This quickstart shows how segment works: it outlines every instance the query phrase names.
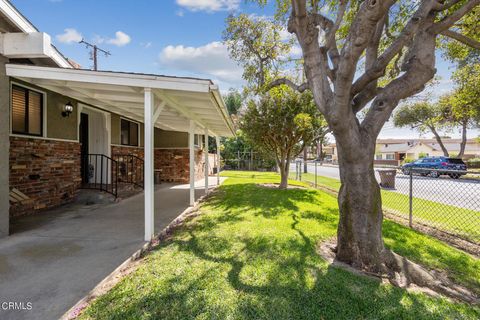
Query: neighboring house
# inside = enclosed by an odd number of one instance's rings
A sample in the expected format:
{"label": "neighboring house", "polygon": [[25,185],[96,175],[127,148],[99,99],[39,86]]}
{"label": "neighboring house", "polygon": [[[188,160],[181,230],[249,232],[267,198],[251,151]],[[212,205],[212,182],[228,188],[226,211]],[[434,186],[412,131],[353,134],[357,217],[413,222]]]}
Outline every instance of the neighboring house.
{"label": "neighboring house", "polygon": [[[378,139],[375,159],[378,163],[388,161],[394,161],[398,162],[407,158],[410,159],[417,159],[421,156],[440,156],[444,155],[442,150],[436,139]],[[480,157],[480,143],[475,139],[468,139],[465,150],[464,159]],[[450,155],[454,156],[459,153],[461,140],[459,139],[444,138],[443,142]]]}
{"label": "neighboring house", "polygon": [[153,186],[154,172],[160,180],[191,183],[190,203],[193,203],[193,180],[203,177],[206,158],[201,147],[205,135],[219,137],[233,135],[233,127],[218,88],[210,80],[130,73],[80,70],[77,65],[66,58],[52,45],[48,35],[37,30],[9,1],[0,0],[0,216],[0,237],[9,234],[9,217],[36,213],[71,201],[80,187],[96,187],[113,193],[118,191],[118,183],[133,182],[145,187],[146,241],[151,235],[146,217],[153,217]]}
{"label": "neighboring house", "polygon": [[[417,159],[421,156],[442,156],[443,153],[438,143],[435,139],[377,139],[377,145],[375,159],[375,164],[385,164],[398,165],[405,159]],[[480,143],[475,139],[468,139],[467,141],[464,158],[467,159],[480,157]],[[459,153],[460,145],[460,139],[443,139],[444,144],[452,157]],[[326,159],[334,162],[338,160],[337,150],[335,144],[331,144],[323,148],[327,154]]]}

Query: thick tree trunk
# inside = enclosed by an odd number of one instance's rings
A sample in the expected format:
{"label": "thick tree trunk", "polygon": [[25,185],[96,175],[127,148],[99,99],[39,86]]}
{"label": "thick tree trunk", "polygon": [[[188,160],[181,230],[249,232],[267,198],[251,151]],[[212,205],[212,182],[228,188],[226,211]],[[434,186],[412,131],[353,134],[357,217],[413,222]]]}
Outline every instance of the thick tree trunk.
{"label": "thick tree trunk", "polygon": [[[338,198],[340,218],[337,237],[338,243],[336,256],[338,260],[359,268],[374,272],[380,272],[383,264],[384,245],[382,238],[382,222],[383,218],[380,189],[374,173],[373,156],[361,150],[346,150],[340,147],[338,150],[341,185]],[[357,161],[352,161],[353,157]]]}
{"label": "thick tree trunk", "polygon": [[289,186],[288,185],[289,167],[290,163],[288,159],[282,159],[279,161],[277,161],[277,165],[279,169],[279,171],[281,178],[279,189],[285,189]]}
{"label": "thick tree trunk", "polygon": [[462,123],[462,136],[460,145],[460,149],[459,153],[457,157],[461,159],[464,155],[466,146],[467,138],[467,123],[466,121]]}

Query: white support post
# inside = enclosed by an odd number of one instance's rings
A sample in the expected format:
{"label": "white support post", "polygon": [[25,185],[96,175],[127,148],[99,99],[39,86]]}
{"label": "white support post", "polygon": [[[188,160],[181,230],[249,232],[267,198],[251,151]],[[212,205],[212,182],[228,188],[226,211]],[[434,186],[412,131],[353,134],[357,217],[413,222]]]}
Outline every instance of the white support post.
{"label": "white support post", "polygon": [[195,202],[195,163],[194,144],[195,124],[193,120],[190,120],[189,127],[189,167],[190,175],[189,173],[190,185],[190,206],[193,206]]}
{"label": "white support post", "polygon": [[217,169],[217,185],[220,185],[220,139],[217,135],[216,137],[216,141],[217,157],[217,161],[216,165]]}
{"label": "white support post", "polygon": [[208,194],[208,187],[209,169],[209,162],[208,143],[209,145],[208,140],[209,135],[208,132],[208,128],[205,128],[204,140],[204,144],[205,164],[205,194]]}
{"label": "white support post", "polygon": [[153,151],[154,143],[153,145],[154,133],[153,121],[154,103],[154,97],[151,88],[145,88],[144,91],[144,193],[145,237],[145,241],[151,241],[154,234],[154,158]]}

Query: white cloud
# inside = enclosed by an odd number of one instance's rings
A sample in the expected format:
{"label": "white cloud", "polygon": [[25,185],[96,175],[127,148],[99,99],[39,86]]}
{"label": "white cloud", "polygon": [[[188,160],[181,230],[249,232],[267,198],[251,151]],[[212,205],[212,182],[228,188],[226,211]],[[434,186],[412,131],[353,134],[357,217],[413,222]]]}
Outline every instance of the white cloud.
{"label": "white cloud", "polygon": [[131,37],[127,34],[121,31],[117,31],[115,34],[115,38],[111,39],[108,39],[107,42],[109,44],[115,45],[121,47],[119,46],[124,46],[131,42]]}
{"label": "white cloud", "polygon": [[141,42],[140,44],[143,48],[147,49],[151,47],[152,46],[152,42]]}
{"label": "white cloud", "polygon": [[189,72],[204,77],[208,77],[236,86],[243,82],[242,77],[243,70],[233,60],[229,58],[227,47],[221,42],[212,42],[203,46],[195,47],[190,47],[181,45],[173,46],[171,45],[164,48],[159,55],[159,61],[162,67],[177,71]]}
{"label": "white cloud", "polygon": [[78,42],[82,40],[82,34],[77,31],[76,29],[70,28],[66,28],[65,30],[64,28],[64,32],[65,33],[56,35],[56,39],[60,42],[69,44],[74,42]]}
{"label": "white cloud", "polygon": [[238,9],[240,0],[176,0],[176,3],[180,6],[185,8],[191,11],[205,11],[209,12],[222,11],[232,11]]}
{"label": "white cloud", "polygon": [[182,10],[177,10],[176,13],[177,16],[182,17],[184,16],[184,11]]}
{"label": "white cloud", "polygon": [[94,44],[101,44],[105,42],[105,38],[99,35],[95,35],[92,40]]}

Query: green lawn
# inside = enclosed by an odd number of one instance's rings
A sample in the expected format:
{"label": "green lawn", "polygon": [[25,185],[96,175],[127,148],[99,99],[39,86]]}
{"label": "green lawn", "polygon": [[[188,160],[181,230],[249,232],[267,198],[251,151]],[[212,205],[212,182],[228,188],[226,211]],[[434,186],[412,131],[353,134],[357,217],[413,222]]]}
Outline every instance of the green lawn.
{"label": "green lawn", "polygon": [[[414,197],[413,200],[413,214],[414,222],[421,222],[445,231],[460,235],[475,242],[480,242],[480,212],[432,201]],[[385,190],[381,190],[383,207],[398,214],[408,219],[409,211],[409,196],[392,191]],[[340,187],[340,180],[322,176],[317,176],[317,186],[325,187],[334,191],[338,191]],[[315,175],[310,173],[302,173],[302,180],[314,183],[315,179]],[[290,173],[290,177],[294,178],[296,173]]]}
{"label": "green lawn", "polygon": [[[262,187],[255,184],[278,182],[278,175],[246,172],[225,172],[229,178],[221,188],[201,206],[201,214],[174,232],[173,236],[147,255],[139,269],[129,275],[108,293],[89,306],[81,318],[86,319],[476,319],[480,318],[480,308],[420,294],[413,294],[389,285],[383,285],[372,279],[354,275],[344,270],[329,266],[316,252],[317,242],[335,236],[338,216],[337,202],[334,197],[313,189],[297,189],[281,190]],[[446,270],[453,279],[480,293],[480,261],[435,239],[423,235],[386,220],[384,227],[385,243],[395,251],[429,267]]]}

